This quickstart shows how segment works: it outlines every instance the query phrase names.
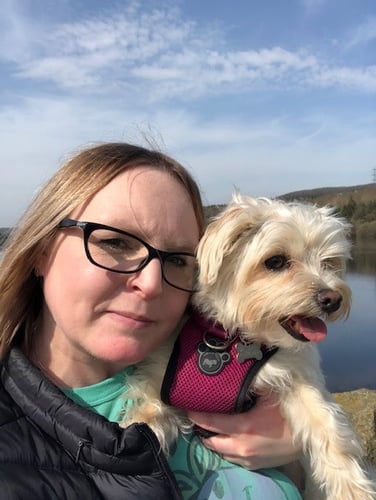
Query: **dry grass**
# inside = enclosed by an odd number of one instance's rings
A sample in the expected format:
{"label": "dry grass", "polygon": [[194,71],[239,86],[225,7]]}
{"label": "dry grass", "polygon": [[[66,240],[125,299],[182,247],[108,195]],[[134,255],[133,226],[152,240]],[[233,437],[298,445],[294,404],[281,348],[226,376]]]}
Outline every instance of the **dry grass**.
{"label": "dry grass", "polygon": [[376,467],[376,391],[365,389],[358,389],[360,390],[334,394],[335,400],[345,409],[363,442],[364,448],[366,451],[367,457]]}

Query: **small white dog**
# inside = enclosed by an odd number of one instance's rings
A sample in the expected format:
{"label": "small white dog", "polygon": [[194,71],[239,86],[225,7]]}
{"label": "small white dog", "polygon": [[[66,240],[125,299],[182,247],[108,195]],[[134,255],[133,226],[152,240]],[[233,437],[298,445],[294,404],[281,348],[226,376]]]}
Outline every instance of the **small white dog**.
{"label": "small white dog", "polygon": [[[222,362],[229,371],[231,364],[241,365],[249,356],[243,352],[252,347],[257,359],[265,358],[265,362],[255,372],[252,380],[246,375],[244,379],[251,384],[243,394],[241,410],[246,408],[253,395],[275,394],[292,431],[294,440],[302,444],[303,454],[302,463],[306,472],[307,486],[304,498],[315,500],[370,500],[376,498],[375,485],[364,465],[362,448],[345,414],[326,389],[315,342],[323,339],[326,334],[325,320],[333,321],[348,316],[352,294],[342,278],[350,249],[348,237],[349,226],[344,220],[333,215],[333,210],[300,203],[288,203],[264,198],[256,199],[235,195],[231,203],[209,225],[199,245],[197,254],[199,263],[198,291],[193,295],[192,304],[215,325],[222,325],[225,336],[217,342],[204,333],[199,344],[212,349],[213,357],[207,358],[204,371],[213,369],[215,355],[220,353]],[[138,403],[125,415],[122,425],[140,421],[148,423],[156,433],[165,452],[181,432],[189,431],[190,425],[181,409],[196,409],[182,403],[179,410],[161,402],[160,392],[166,368],[175,340],[174,335],[160,350],[140,365],[136,371],[127,396]],[[176,392],[195,394],[203,384],[192,379],[192,388],[184,376],[184,389]],[[203,348],[196,344],[193,355],[199,358]],[[174,362],[174,376],[179,379],[179,366]],[[186,357],[185,344],[181,340],[180,350]],[[210,401],[211,394],[206,392],[206,399]]]}

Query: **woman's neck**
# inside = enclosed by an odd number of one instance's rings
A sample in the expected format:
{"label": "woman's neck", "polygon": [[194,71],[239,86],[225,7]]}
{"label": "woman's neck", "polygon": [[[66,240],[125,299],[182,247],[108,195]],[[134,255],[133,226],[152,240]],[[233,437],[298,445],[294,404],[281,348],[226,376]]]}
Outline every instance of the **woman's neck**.
{"label": "woman's neck", "polygon": [[28,353],[24,347],[24,353],[36,367],[38,367],[49,380],[59,387],[66,388],[71,388],[82,387],[92,385],[108,378],[117,373],[125,367],[124,365],[109,363],[96,359],[89,353],[85,352],[65,341],[65,337],[55,329],[38,328],[34,333],[31,345]]}

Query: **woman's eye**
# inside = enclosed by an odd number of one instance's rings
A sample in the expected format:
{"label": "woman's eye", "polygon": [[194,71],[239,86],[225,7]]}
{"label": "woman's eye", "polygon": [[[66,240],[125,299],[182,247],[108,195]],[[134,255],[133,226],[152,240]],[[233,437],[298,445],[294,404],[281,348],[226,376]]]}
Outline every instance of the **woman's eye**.
{"label": "woman's eye", "polygon": [[267,259],[264,263],[266,269],[273,271],[277,271],[285,269],[289,267],[289,261],[286,255],[276,255]]}
{"label": "woman's eye", "polygon": [[168,263],[176,267],[185,267],[187,264],[187,262],[184,256],[176,254],[174,255],[169,257],[168,259]]}
{"label": "woman's eye", "polygon": [[128,247],[127,243],[120,239],[112,238],[110,239],[102,240],[101,243],[102,246],[108,248],[120,250],[128,249]]}
{"label": "woman's eye", "polygon": [[124,237],[120,237],[118,236],[114,237],[103,237],[95,243],[96,245],[101,248],[105,251],[112,252],[132,254],[138,251],[140,246],[137,241],[130,238]]}

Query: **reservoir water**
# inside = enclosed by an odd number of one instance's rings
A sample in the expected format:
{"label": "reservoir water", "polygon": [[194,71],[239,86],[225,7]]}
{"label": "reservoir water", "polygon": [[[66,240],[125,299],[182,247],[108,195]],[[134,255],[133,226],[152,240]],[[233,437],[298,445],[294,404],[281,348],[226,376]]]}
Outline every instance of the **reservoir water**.
{"label": "reservoir water", "polygon": [[333,392],[340,392],[362,388],[376,389],[376,241],[375,243],[361,246],[355,246],[353,252],[353,259],[350,263],[346,276],[346,280],[349,284],[353,293],[352,309],[348,319],[334,324],[328,323],[328,337],[318,345],[322,359],[322,368],[326,378],[328,389]]}

